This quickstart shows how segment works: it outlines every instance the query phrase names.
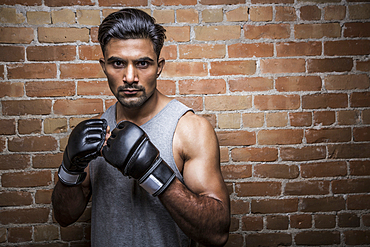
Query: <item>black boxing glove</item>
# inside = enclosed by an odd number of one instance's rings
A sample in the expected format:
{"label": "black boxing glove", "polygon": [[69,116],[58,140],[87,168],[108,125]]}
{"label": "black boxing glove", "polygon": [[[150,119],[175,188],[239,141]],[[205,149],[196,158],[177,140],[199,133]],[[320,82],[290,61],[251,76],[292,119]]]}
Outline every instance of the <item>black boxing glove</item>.
{"label": "black boxing glove", "polygon": [[149,139],[146,133],[138,126],[128,121],[121,121],[112,132],[110,137],[107,142],[107,145],[103,147],[102,154],[106,161],[121,171],[124,176],[128,176],[137,179],[140,185],[147,191],[154,196],[161,194],[169,185],[175,177],[175,173],[167,163],[159,156],[159,152]]}
{"label": "black boxing glove", "polygon": [[85,180],[87,174],[84,171],[90,161],[96,158],[100,155],[100,151],[104,143],[107,129],[107,121],[104,119],[90,119],[81,122],[74,128],[69,137],[68,142],[63,155],[63,161],[58,171],[58,176],[61,182],[67,185],[77,185],[81,183]]}

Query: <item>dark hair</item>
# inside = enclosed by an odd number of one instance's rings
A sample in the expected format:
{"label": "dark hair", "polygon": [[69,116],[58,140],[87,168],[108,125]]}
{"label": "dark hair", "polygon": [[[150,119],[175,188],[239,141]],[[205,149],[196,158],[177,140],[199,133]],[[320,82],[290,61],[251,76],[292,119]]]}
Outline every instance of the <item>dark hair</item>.
{"label": "dark hair", "polygon": [[152,41],[154,50],[156,54],[158,60],[164,41],[165,37],[166,39],[165,32],[166,30],[160,25],[156,23],[155,19],[142,10],[130,8],[125,8],[113,13],[112,13],[105,18],[99,27],[98,35],[98,39],[102,50],[104,55],[105,47],[112,38],[123,39],[144,39],[148,38]]}

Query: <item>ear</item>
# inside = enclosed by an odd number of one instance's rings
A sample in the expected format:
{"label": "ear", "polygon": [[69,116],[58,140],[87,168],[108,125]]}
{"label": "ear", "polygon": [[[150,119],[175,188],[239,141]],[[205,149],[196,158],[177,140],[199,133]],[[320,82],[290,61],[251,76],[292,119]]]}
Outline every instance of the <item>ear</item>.
{"label": "ear", "polygon": [[102,58],[101,59],[100,57],[99,62],[102,68],[104,73],[106,74],[105,60]]}
{"label": "ear", "polygon": [[163,70],[165,63],[165,59],[163,58],[159,58],[158,63],[157,76],[158,78]]}

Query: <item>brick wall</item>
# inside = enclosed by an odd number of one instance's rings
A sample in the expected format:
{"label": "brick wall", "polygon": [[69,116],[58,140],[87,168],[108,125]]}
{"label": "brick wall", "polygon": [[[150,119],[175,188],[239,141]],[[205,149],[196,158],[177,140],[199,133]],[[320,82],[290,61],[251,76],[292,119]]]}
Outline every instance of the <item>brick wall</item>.
{"label": "brick wall", "polygon": [[321,245],[370,245],[370,46],[370,0],[134,0],[0,0],[0,183],[0,246],[13,246],[34,244],[38,246],[87,246],[90,238],[89,207],[78,223],[62,229],[53,221],[50,195],[57,178],[56,174],[69,133],[78,122],[102,112],[115,102],[97,60],[101,55],[97,40],[98,25],[105,16],[123,6],[139,7],[154,16],[167,30],[167,40],[162,54],[167,60],[165,70],[158,83],[160,91],[185,103],[211,122],[218,136],[221,148],[222,171],[230,193],[232,221],[228,246]]}

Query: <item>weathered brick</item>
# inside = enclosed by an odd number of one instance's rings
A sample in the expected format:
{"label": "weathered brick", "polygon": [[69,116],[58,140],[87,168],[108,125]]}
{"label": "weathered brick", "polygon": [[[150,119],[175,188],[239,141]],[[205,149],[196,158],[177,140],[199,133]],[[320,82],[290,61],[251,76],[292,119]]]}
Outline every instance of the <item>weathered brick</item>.
{"label": "weathered brick", "polygon": [[243,27],[244,33],[244,37],[247,39],[280,39],[289,38],[290,36],[290,26],[287,24],[267,24],[262,26],[252,25],[245,24]]}
{"label": "weathered brick", "polygon": [[325,37],[332,38],[336,38],[340,37],[341,33],[341,28],[339,23],[320,23],[318,24],[298,24],[294,25],[294,35],[296,39],[319,39]]}
{"label": "weathered brick", "polygon": [[276,79],[275,87],[278,91],[282,92],[297,91],[320,91],[321,89],[321,78],[317,76],[292,76],[290,77],[280,77]]}
{"label": "weathered brick", "polygon": [[289,218],[288,216],[278,215],[268,215],[266,218],[266,227],[267,229],[276,230],[287,230],[289,226]]}
{"label": "weathered brick", "polygon": [[244,214],[248,212],[249,212],[249,203],[248,201],[238,200],[231,200],[230,202],[231,210],[231,214],[235,215],[236,214]]}
{"label": "weathered brick", "polygon": [[369,194],[366,194],[362,195],[349,195],[347,199],[347,206],[348,210],[368,210],[369,208],[370,202],[370,198]]}
{"label": "weathered brick", "polygon": [[175,95],[176,93],[176,85],[175,81],[171,80],[157,80],[157,88],[162,94],[167,95]]}
{"label": "weathered brick", "polygon": [[355,22],[353,23],[345,23],[343,27],[344,31],[343,33],[344,37],[357,37],[355,38],[364,37],[370,37],[370,22]]}
{"label": "weathered brick", "polygon": [[370,17],[370,4],[366,3],[367,4],[360,4],[352,5],[348,6],[349,19],[354,20],[369,19]]}
{"label": "weathered brick", "polygon": [[73,10],[69,9],[58,9],[60,10],[55,10],[51,11],[51,16],[53,25],[54,24],[72,24],[76,23],[75,17],[75,13]]}
{"label": "weathered brick", "polygon": [[164,46],[161,51],[160,57],[163,57],[166,61],[171,60],[175,60],[177,57],[177,45],[166,45],[168,46]]}
{"label": "weathered brick", "polygon": [[316,181],[306,181],[288,182],[285,186],[284,191],[284,195],[291,195],[289,196],[296,195],[324,195],[329,194],[330,182],[328,181],[318,181],[314,180]]}
{"label": "weathered brick", "polygon": [[260,77],[240,77],[233,79],[229,79],[229,87],[231,92],[235,92],[262,91],[267,91],[273,89],[273,80],[272,78]]}
{"label": "weathered brick", "polygon": [[287,199],[260,199],[252,200],[251,205],[251,212],[254,213],[263,213],[261,214],[268,213],[287,213],[296,212],[298,209],[298,199],[296,198],[291,198]]}
{"label": "weathered brick", "polygon": [[68,79],[72,78],[76,79],[97,78],[105,78],[105,75],[99,63],[90,63],[74,64],[70,63],[68,64],[61,64],[60,67],[61,75],[59,76],[63,79]]}
{"label": "weathered brick", "polygon": [[289,6],[275,6],[276,13],[275,16],[275,20],[278,21],[283,21],[281,22],[290,21],[295,21],[297,18],[296,12],[294,8]]}
{"label": "weathered brick", "polygon": [[358,142],[365,141],[370,141],[370,127],[357,127],[353,129],[353,137],[354,141]]}
{"label": "weathered brick", "polygon": [[332,245],[339,244],[341,240],[340,241],[341,236],[340,232],[336,231],[331,232],[327,231],[307,231],[303,232],[299,232],[295,237],[295,242],[300,245]]}
{"label": "weathered brick", "polygon": [[274,130],[261,130],[259,131],[257,136],[258,144],[263,145],[276,145],[293,144],[297,144],[302,143],[303,134],[303,130],[295,129],[276,129]]}
{"label": "weathered brick", "polygon": [[343,194],[362,193],[369,193],[370,184],[370,180],[366,178],[360,179],[362,178],[358,179],[354,179],[336,180],[331,182],[332,184],[332,190],[334,194]]}
{"label": "weathered brick", "polygon": [[173,9],[164,9],[162,10],[153,10],[153,17],[156,19],[157,23],[161,24],[166,23],[174,23],[175,21],[175,13]]}
{"label": "weathered brick", "polygon": [[30,167],[31,163],[30,159],[30,155],[22,154],[3,154],[5,155],[0,155],[0,170],[12,170],[25,169]]}
{"label": "weathered brick", "polygon": [[34,39],[34,32],[33,28],[27,27],[0,27],[0,43],[4,43],[23,44],[27,44],[31,43]]}
{"label": "weathered brick", "polygon": [[24,226],[26,227],[13,227],[8,229],[8,241],[12,243],[18,243],[30,241],[32,240],[32,227],[28,226]]}
{"label": "weathered brick", "polygon": [[21,24],[25,21],[25,18],[23,14],[21,13],[17,13],[17,9],[13,8],[8,8],[2,7],[4,8],[0,8],[0,17],[1,15],[0,23]]}
{"label": "weathered brick", "polygon": [[93,1],[91,0],[45,0],[45,5],[51,7],[62,7],[66,6],[81,5],[94,5]]}
{"label": "weathered brick", "polygon": [[199,18],[198,11],[194,9],[179,9],[176,11],[177,21],[179,23],[190,23],[192,24],[197,23],[199,22]]}
{"label": "weathered brick", "polygon": [[352,58],[328,58],[324,59],[309,59],[307,62],[307,69],[308,73],[327,72],[340,72],[351,71],[353,64]]}
{"label": "weathered brick", "polygon": [[4,207],[9,206],[16,206],[31,205],[33,202],[32,194],[30,192],[20,191],[3,191],[1,192],[0,193],[0,206]]}
{"label": "weathered brick", "polygon": [[174,42],[172,41],[179,42],[183,42],[190,41],[190,27],[188,26],[165,26],[166,32],[166,41],[167,41]]}
{"label": "weathered brick", "polygon": [[240,43],[236,43],[238,44],[233,44],[228,46],[228,54],[230,58],[239,57],[269,57],[273,56],[274,50],[273,44],[265,43],[246,44]]}
{"label": "weathered brick", "polygon": [[244,127],[255,128],[262,127],[264,123],[264,113],[244,113],[246,114],[242,114],[242,118],[243,124]]}
{"label": "weathered brick", "polygon": [[25,87],[26,91],[26,95],[32,97],[52,97],[69,96],[73,96],[75,93],[75,83],[72,81],[30,81],[26,83]]}
{"label": "weathered brick", "polygon": [[224,94],[226,91],[226,84],[225,80],[221,79],[202,79],[192,80],[188,79],[190,80],[181,80],[178,82],[179,86],[179,93],[182,94]]}
{"label": "weathered brick", "polygon": [[351,129],[349,128],[326,128],[324,129],[311,129],[305,130],[305,135],[307,143],[312,143],[331,142],[347,142],[351,140]]}
{"label": "weathered brick", "polygon": [[48,136],[26,136],[22,137],[17,137],[9,139],[9,141],[8,145],[9,151],[18,152],[30,152],[51,151],[55,151],[57,147],[57,142],[54,137]]}
{"label": "weathered brick", "polygon": [[196,40],[205,41],[230,40],[233,39],[238,39],[240,38],[241,30],[240,26],[236,25],[229,25],[227,26],[196,26],[194,27],[195,37]]}
{"label": "weathered brick", "polygon": [[91,46],[87,45],[82,45],[78,47],[79,53],[79,58],[82,60],[94,60],[96,61],[103,57],[102,51],[100,45],[95,45]]}
{"label": "weathered brick", "polygon": [[239,61],[219,61],[211,62],[211,66],[210,73],[212,76],[229,75],[251,75],[255,73],[256,71],[256,61],[250,60],[243,60]]}
{"label": "weathered brick", "polygon": [[226,17],[227,21],[233,22],[248,21],[248,8],[244,6],[243,6],[236,9],[231,10],[227,12],[226,13]]}
{"label": "weathered brick", "polygon": [[51,204],[51,199],[53,190],[47,190],[41,189],[43,190],[37,190],[35,196],[35,203],[38,204]]}
{"label": "weathered brick", "polygon": [[221,167],[222,174],[225,179],[239,179],[251,177],[252,173],[252,169],[251,165],[227,165]]}
{"label": "weathered brick", "polygon": [[370,41],[368,40],[341,40],[337,41],[330,41],[324,42],[324,53],[325,55],[334,56],[338,56],[342,55],[346,56],[351,55],[365,55],[370,53]]}
{"label": "weathered brick", "polygon": [[294,215],[290,215],[290,226],[293,228],[300,229],[304,229],[311,228],[312,226],[312,219],[311,215],[307,214],[292,214]]}
{"label": "weathered brick", "polygon": [[353,74],[351,75],[330,75],[326,76],[324,80],[325,84],[325,88],[328,90],[342,90],[361,89],[365,89],[369,87],[370,83],[370,81],[368,76],[364,74]]}
{"label": "weathered brick", "polygon": [[304,178],[329,177],[334,177],[343,176],[347,175],[347,166],[345,162],[343,161],[332,161],[330,162],[321,162],[309,163],[301,164],[301,176]]}
{"label": "weathered brick", "polygon": [[349,230],[344,232],[345,239],[345,243],[348,245],[366,245],[370,244],[370,231],[366,230]]}
{"label": "weathered brick", "polygon": [[290,179],[297,178],[299,174],[299,170],[298,166],[294,165],[274,164],[259,164],[254,167],[254,171],[253,174],[255,177],[270,178],[275,178]]}
{"label": "weathered brick", "polygon": [[206,9],[202,11],[202,16],[203,22],[209,23],[214,22],[221,22],[223,19],[223,12],[221,8],[217,8],[219,9]]}
{"label": "weathered brick", "polygon": [[35,100],[14,100],[2,101],[2,111],[4,115],[13,116],[30,114],[33,115],[46,115],[51,113],[52,101],[48,99],[39,99]]}
{"label": "weathered brick", "polygon": [[174,98],[178,100],[182,103],[196,111],[199,111],[203,110],[203,101],[202,97],[178,97]]}
{"label": "weathered brick", "polygon": [[89,29],[85,28],[63,27],[39,27],[38,30],[38,38],[39,42],[48,43],[66,43],[79,41],[84,42],[88,42],[89,40]]}
{"label": "weathered brick", "polygon": [[165,77],[173,77],[194,76],[206,76],[208,73],[207,64],[203,62],[168,62],[167,64],[166,62],[166,67],[160,76]]}
{"label": "weathered brick", "polygon": [[49,171],[32,171],[28,172],[24,172],[6,173],[2,175],[2,186],[5,187],[16,187],[20,188],[25,187],[30,187],[47,186],[51,184],[51,172]]}
{"label": "weathered brick", "polygon": [[282,127],[287,126],[288,122],[287,112],[270,112],[268,113],[266,113],[266,126],[269,127]]}
{"label": "weathered brick", "polygon": [[247,147],[243,148],[235,148],[231,150],[231,156],[232,160],[237,162],[240,161],[249,161],[254,162],[252,161],[261,162],[273,161],[277,160],[278,156],[278,152],[276,148],[270,148],[266,147],[260,148],[250,147]]}
{"label": "weathered brick", "polygon": [[369,107],[370,105],[370,92],[355,92],[350,95],[350,105],[353,107]]}
{"label": "weathered brick", "polygon": [[60,133],[67,132],[67,119],[63,118],[48,118],[44,120],[44,132],[47,134],[56,133]]}
{"label": "weathered brick", "polygon": [[11,79],[39,79],[56,78],[57,74],[57,68],[56,64],[52,63],[24,63],[20,64],[11,64],[7,65],[8,71],[8,78]]}
{"label": "weathered brick", "polygon": [[100,10],[95,10],[81,9],[76,11],[77,18],[77,22],[81,25],[100,25],[101,21],[100,20]]}
{"label": "weathered brick", "polygon": [[272,74],[281,73],[300,73],[305,72],[305,61],[302,59],[262,59],[260,63],[262,73],[274,73]]}
{"label": "weathered brick", "polygon": [[0,82],[1,91],[0,92],[0,97],[6,97],[4,96],[15,97],[20,97],[24,95],[24,90],[23,92],[24,84],[25,83],[19,82]]}
{"label": "weathered brick", "polygon": [[337,114],[337,120],[339,125],[352,125],[359,124],[361,120],[360,116],[360,112],[355,110],[345,110],[343,111],[338,111]]}
{"label": "weathered brick", "polygon": [[226,52],[225,45],[221,44],[190,44],[188,45],[179,45],[179,57],[182,59],[193,59],[212,58],[222,58],[225,56]]}
{"label": "weathered brick", "polygon": [[49,217],[50,209],[48,208],[26,208],[24,209],[9,209],[1,210],[0,213],[0,223],[4,225],[11,224],[19,224],[40,223],[46,223]]}
{"label": "weathered brick", "polygon": [[30,61],[67,61],[74,60],[76,57],[76,51],[75,47],[70,45],[65,45],[67,46],[31,46],[27,47],[27,59]]}
{"label": "weathered brick", "polygon": [[307,42],[288,42],[280,43],[276,44],[276,48],[277,54],[278,57],[301,56],[316,56],[321,55],[322,51],[322,47],[321,42],[309,41]]}
{"label": "weathered brick", "polygon": [[216,133],[219,141],[219,145],[222,146],[237,146],[252,145],[256,143],[256,137],[255,132],[243,131],[217,131]]}
{"label": "weathered brick", "polygon": [[220,113],[222,114],[218,114],[218,128],[223,129],[239,129],[241,125],[240,124],[241,117],[240,119],[240,113]]}
{"label": "weathered brick", "polygon": [[327,212],[344,210],[345,208],[345,202],[344,198],[340,197],[325,197],[321,198],[301,198],[300,201],[301,212]]}
{"label": "weathered brick", "polygon": [[291,112],[290,114],[289,112],[289,117],[290,125],[296,127],[311,126],[312,124],[312,113],[308,112]]}
{"label": "weathered brick", "polygon": [[42,125],[42,120],[40,119],[19,119],[18,124],[18,132],[21,134],[37,134],[41,133]]}
{"label": "weathered brick", "polygon": [[17,132],[15,132],[16,128],[16,123],[15,119],[0,119],[0,134],[3,135],[13,135]]}
{"label": "weathered brick", "polygon": [[285,147],[281,148],[280,153],[281,159],[283,160],[296,161],[305,161],[322,159],[326,157],[326,151],[325,147],[321,146],[306,146],[301,148],[297,147]]}
{"label": "weathered brick", "polygon": [[250,96],[240,96],[234,95],[236,96],[206,96],[205,99],[205,109],[213,111],[221,111],[234,110],[247,109],[252,107],[252,97]]}
{"label": "weathered brick", "polygon": [[[197,1],[195,0],[152,0],[151,4],[159,6],[162,5],[168,6],[179,5],[193,5],[197,4]],[[142,5],[146,5],[146,2],[145,0],[144,2],[145,4],[140,4]]]}
{"label": "weathered brick", "polygon": [[258,231],[263,229],[263,217],[259,216],[243,216],[242,219],[242,230],[245,231]]}
{"label": "weathered brick", "polygon": [[300,9],[300,17],[302,20],[306,20],[310,21],[319,20],[321,19],[321,11],[319,7],[318,6],[310,5],[308,6],[302,6]]}
{"label": "weathered brick", "polygon": [[56,101],[54,105],[54,113],[60,115],[70,115],[91,114],[95,114],[103,112],[103,103],[101,99],[88,99],[82,98],[80,99],[73,100],[65,99],[61,99]]}
{"label": "weathered brick", "polygon": [[200,4],[205,5],[219,5],[224,4],[229,5],[236,4],[240,4],[244,3],[244,0],[200,0]]}
{"label": "weathered brick", "polygon": [[77,86],[77,95],[112,95],[112,93],[107,82],[108,81],[78,81]]}
{"label": "weathered brick", "polygon": [[0,4],[11,5],[15,5],[17,4],[27,6],[38,6],[42,5],[42,0],[31,0],[27,1],[21,0],[1,0],[0,3]]}
{"label": "weathered brick", "polygon": [[33,165],[31,165],[35,168],[58,168],[60,165],[62,161],[63,153],[59,153],[55,154],[35,154],[33,157]]}
{"label": "weathered brick", "polygon": [[247,246],[274,246],[283,245],[288,246],[292,244],[292,237],[290,234],[286,233],[282,233],[276,232],[278,233],[255,233],[249,234],[246,238],[246,242]]}
{"label": "weathered brick", "polygon": [[347,94],[341,93],[324,93],[326,94],[321,94],[303,95],[302,98],[302,108],[305,109],[324,109],[329,107],[330,108],[344,108],[348,106],[348,99]]}
{"label": "weathered brick", "polygon": [[332,125],[335,121],[335,112],[333,111],[314,111],[314,118],[313,116],[314,124],[315,126],[326,125]]}
{"label": "weathered brick", "polygon": [[236,183],[235,188],[235,192],[236,192],[238,196],[242,197],[257,196],[276,196],[281,194],[282,186],[280,182],[274,182],[271,181],[267,182],[242,182]]}
{"label": "weathered brick", "polygon": [[323,229],[334,228],[336,225],[336,217],[335,215],[317,214],[318,215],[314,215],[315,227],[319,229]]}
{"label": "weathered brick", "polygon": [[76,226],[72,226],[65,228],[61,228],[61,239],[65,241],[81,240],[83,237],[83,227],[80,225],[74,225]]}
{"label": "weathered brick", "polygon": [[359,144],[355,143],[357,144],[332,144],[328,145],[328,150],[329,158],[333,159],[350,158],[370,158],[370,154],[368,151],[370,147],[370,143]]}
{"label": "weathered brick", "polygon": [[361,160],[359,161],[350,161],[349,164],[350,164],[349,169],[351,175],[356,176],[363,176],[370,175],[370,161],[368,160],[361,161]]}
{"label": "weathered brick", "polygon": [[21,62],[25,61],[25,48],[20,46],[0,46],[0,61],[9,62]]}
{"label": "weathered brick", "polygon": [[51,16],[50,12],[44,11],[27,11],[26,15],[27,17],[27,23],[33,25],[38,25],[51,24]]}
{"label": "weathered brick", "polygon": [[298,109],[300,106],[300,97],[297,95],[256,95],[254,99],[254,104],[257,109],[262,110],[279,110]]}

